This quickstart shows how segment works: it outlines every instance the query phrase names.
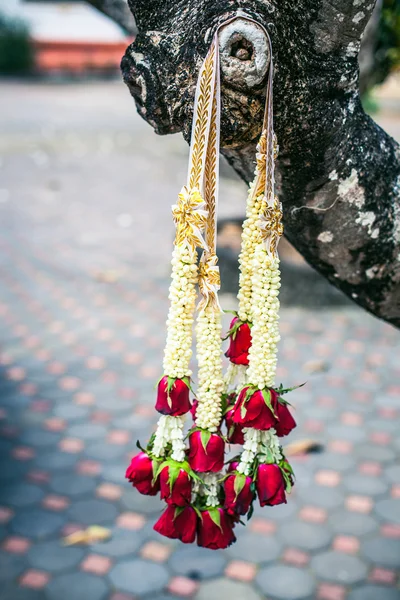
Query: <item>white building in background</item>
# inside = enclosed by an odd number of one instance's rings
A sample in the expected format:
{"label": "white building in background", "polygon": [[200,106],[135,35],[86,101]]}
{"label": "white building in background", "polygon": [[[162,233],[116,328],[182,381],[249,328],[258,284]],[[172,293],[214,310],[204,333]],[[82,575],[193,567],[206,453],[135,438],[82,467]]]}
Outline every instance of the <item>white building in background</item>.
{"label": "white building in background", "polygon": [[129,40],[124,32],[117,24],[82,0],[65,2],[46,0],[0,0],[0,13],[21,18],[27,25],[35,47],[37,67],[39,71],[60,71],[77,72],[97,70],[115,70],[118,66]]}

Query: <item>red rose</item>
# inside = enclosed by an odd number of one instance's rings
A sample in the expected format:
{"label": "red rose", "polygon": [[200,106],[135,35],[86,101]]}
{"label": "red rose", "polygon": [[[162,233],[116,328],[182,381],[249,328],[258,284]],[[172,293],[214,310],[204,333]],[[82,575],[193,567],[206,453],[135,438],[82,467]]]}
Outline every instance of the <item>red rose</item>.
{"label": "red rose", "polygon": [[[251,331],[248,323],[241,323],[230,336],[230,344],[225,356],[229,358],[232,363],[242,365],[249,365],[248,355],[251,344]],[[238,317],[236,317],[231,321],[230,330],[240,321]]]}
{"label": "red rose", "polygon": [[154,472],[152,458],[151,460],[146,453],[142,452],[132,458],[132,459],[130,464],[126,471],[126,475],[125,476],[141,494],[155,496],[160,489],[160,484],[158,479],[153,485]]}
{"label": "red rose", "polygon": [[184,508],[169,505],[155,524],[153,529],[164,536],[173,539],[178,539],[185,543],[191,543],[195,542],[197,523],[197,515],[195,511],[191,506],[187,506]]}
{"label": "red rose", "polygon": [[272,506],[286,503],[285,482],[283,475],[279,466],[275,464],[260,464],[257,473],[256,487],[261,507],[267,505]]}
{"label": "red rose", "polygon": [[202,518],[198,524],[198,535],[197,542],[199,546],[211,549],[225,549],[237,540],[233,532],[233,522],[222,508],[213,508],[202,512]]}
{"label": "red rose", "polygon": [[[251,395],[246,398],[248,389],[250,388],[246,387],[240,393],[237,401],[233,409],[233,422],[242,426],[243,427],[251,427],[260,430],[267,430],[276,426],[276,419],[267,404],[262,390],[255,390]],[[270,397],[271,406],[272,404],[272,397]]]}
{"label": "red rose", "polygon": [[192,485],[188,473],[183,469],[172,464],[164,467],[161,472],[160,475],[161,499],[165,500],[168,504],[172,504],[178,506],[185,506],[190,503],[191,499]]}
{"label": "red rose", "polygon": [[157,398],[155,407],[157,411],[164,415],[179,416],[186,414],[190,410],[191,406],[189,398],[189,388],[185,381],[179,379],[175,379],[172,384],[172,387],[169,388],[169,381],[172,379],[165,376],[159,381],[157,392]]}
{"label": "red rose", "polygon": [[225,495],[225,502],[224,506],[230,516],[236,514],[243,515],[247,514],[254,496],[251,487],[252,481],[251,477],[240,474],[233,474],[226,478],[224,483]]}
{"label": "red rose", "polygon": [[235,444],[239,444],[243,445],[245,440],[244,439],[243,428],[238,424],[234,424],[233,419],[234,409],[232,408],[225,414],[225,418],[227,430],[227,438],[230,443]]}
{"label": "red rose", "polygon": [[217,472],[223,469],[224,461],[224,442],[218,433],[211,433],[206,430],[196,430],[189,436],[189,444],[190,448],[188,461],[193,470],[199,472]]}
{"label": "red rose", "polygon": [[273,399],[272,401],[275,413],[277,417],[277,421],[275,425],[275,429],[278,436],[281,437],[288,435],[296,426],[296,422],[290,412],[288,406],[279,402],[277,393],[271,390],[271,396]]}

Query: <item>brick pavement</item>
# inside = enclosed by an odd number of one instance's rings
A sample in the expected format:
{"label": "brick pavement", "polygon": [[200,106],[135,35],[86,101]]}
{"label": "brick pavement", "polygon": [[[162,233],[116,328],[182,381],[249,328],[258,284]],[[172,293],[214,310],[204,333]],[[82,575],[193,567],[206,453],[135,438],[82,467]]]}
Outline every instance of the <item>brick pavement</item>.
{"label": "brick pavement", "polygon": [[[220,553],[181,545],[154,534],[151,526],[160,510],[159,500],[140,496],[124,482],[124,470],[138,437],[144,441],[155,424],[153,385],[160,371],[167,304],[168,262],[172,232],[168,209],[184,176],[186,148],[178,137],[159,139],[135,116],[127,92],[115,84],[65,87],[1,84],[0,119],[6,134],[2,149],[0,203],[0,310],[2,321],[0,337],[0,481],[0,600],[171,600],[181,598],[204,600],[394,600],[399,599],[400,533],[400,438],[398,424],[400,404],[399,332],[357,309],[316,312],[293,309],[283,310],[279,378],[288,383],[308,380],[307,386],[292,394],[299,426],[291,439],[309,437],[324,443],[324,453],[292,459],[298,482],[286,506],[257,510],[250,524],[239,532],[237,544]],[[64,547],[61,537],[93,523],[112,529],[110,540],[86,546]],[[238,214],[244,191],[225,181],[225,214]]]}

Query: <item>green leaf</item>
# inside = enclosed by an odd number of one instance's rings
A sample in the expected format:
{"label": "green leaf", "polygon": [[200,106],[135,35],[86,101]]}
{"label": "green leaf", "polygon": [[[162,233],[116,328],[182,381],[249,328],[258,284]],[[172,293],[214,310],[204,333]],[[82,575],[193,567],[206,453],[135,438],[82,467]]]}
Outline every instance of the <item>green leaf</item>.
{"label": "green leaf", "polygon": [[170,491],[172,494],[172,490],[175,483],[179,475],[181,470],[180,466],[172,465],[168,465],[168,475],[169,473],[168,483],[170,487]]}
{"label": "green leaf", "polygon": [[235,500],[236,500],[239,494],[240,494],[244,487],[246,482],[246,476],[243,474],[237,474],[235,477],[234,486],[234,490],[236,495]]}
{"label": "green leaf", "polygon": [[168,376],[167,391],[168,396],[174,385],[175,384],[176,378],[175,378]]}
{"label": "green leaf", "polygon": [[249,510],[247,514],[247,520],[248,522],[251,518],[253,514],[254,510],[254,502],[252,502],[250,506]]}
{"label": "green leaf", "polygon": [[137,440],[136,443],[137,448],[141,450],[142,452],[146,452],[146,451],[141,445],[139,440]]}
{"label": "green leaf", "polygon": [[209,507],[208,512],[212,521],[218,526],[222,533],[221,521],[220,518],[220,513],[218,509],[216,508],[210,508]]}
{"label": "green leaf", "polygon": [[240,410],[241,418],[244,419],[247,413],[247,409],[244,402],[243,403]]}
{"label": "green leaf", "polygon": [[304,383],[294,386],[290,388],[283,388],[283,387],[282,383],[278,388],[272,388],[279,394],[277,395],[282,395],[290,392],[296,389],[303,387],[308,382],[304,382]]}
{"label": "green leaf", "polygon": [[211,437],[211,432],[207,430],[201,430],[201,442],[204,450],[207,455],[207,446],[209,441]]}

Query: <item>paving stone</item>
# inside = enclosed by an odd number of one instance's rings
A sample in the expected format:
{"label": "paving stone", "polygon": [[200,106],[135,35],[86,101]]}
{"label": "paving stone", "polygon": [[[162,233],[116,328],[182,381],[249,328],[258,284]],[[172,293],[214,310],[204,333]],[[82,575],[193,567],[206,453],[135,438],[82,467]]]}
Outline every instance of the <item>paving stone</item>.
{"label": "paving stone", "polygon": [[400,600],[400,591],[393,588],[389,588],[384,586],[374,585],[364,585],[350,592],[346,600]]}
{"label": "paving stone", "polygon": [[278,541],[277,536],[272,536],[264,537],[248,531],[237,531],[237,542],[230,547],[226,552],[228,554],[233,557],[253,562],[266,563],[275,560],[279,555],[282,549],[282,543]]}
{"label": "paving stone", "polygon": [[169,566],[177,573],[193,579],[198,580],[216,576],[222,574],[227,562],[224,551],[211,551],[207,549],[186,545],[177,549],[172,555],[169,561]]}
{"label": "paving stone", "polygon": [[66,520],[66,516],[39,509],[29,509],[31,510],[18,513],[12,521],[10,526],[12,531],[20,535],[37,539],[40,539],[53,534],[62,527]]}
{"label": "paving stone", "polygon": [[35,466],[40,469],[54,471],[52,470],[58,471],[62,469],[69,469],[73,467],[76,463],[78,459],[77,455],[73,454],[66,453],[56,450],[52,450],[51,452],[47,452],[39,456],[35,460]]}
{"label": "paving stone", "polygon": [[82,420],[87,419],[90,412],[90,407],[82,406],[78,406],[74,404],[61,404],[56,406],[53,412],[55,416],[69,421]]}
{"label": "paving stone", "polygon": [[314,484],[305,488],[297,489],[296,492],[305,503],[328,509],[335,509],[343,503],[343,495],[339,490],[326,486],[319,486]]}
{"label": "paving stone", "polygon": [[[105,464],[103,468],[102,474],[101,478],[105,481],[109,481],[118,484],[122,484],[126,485],[127,481],[125,477],[126,467],[120,462],[113,464]],[[128,464],[128,462],[125,463]]]}
{"label": "paving stone", "polygon": [[361,475],[356,473],[352,473],[343,479],[343,483],[346,488],[351,492],[358,494],[365,495],[377,495],[385,493],[387,491],[388,487],[382,479],[378,477],[370,477],[365,475]]}
{"label": "paving stone", "polygon": [[88,500],[80,500],[72,504],[68,512],[71,519],[76,522],[88,525],[93,524],[100,524],[113,522],[116,518],[118,514],[118,510],[114,504],[102,500],[94,499]]}
{"label": "paving stone", "polygon": [[396,456],[395,452],[389,447],[378,446],[370,444],[360,444],[355,447],[355,455],[364,460],[369,460],[381,462],[389,462],[395,460]]}
{"label": "paving stone", "polygon": [[358,513],[345,511],[341,511],[330,516],[329,520],[329,524],[336,533],[340,533],[358,536],[370,533],[378,529],[378,522],[370,515],[366,515]]}
{"label": "paving stone", "polygon": [[167,569],[161,565],[139,559],[133,560],[119,562],[109,573],[109,577],[114,586],[119,590],[135,594],[149,594],[161,591],[165,586],[169,579],[169,574]]}
{"label": "paving stone", "polygon": [[86,551],[81,547],[70,547],[64,546],[61,541],[40,542],[31,547],[28,553],[28,560],[31,566],[37,569],[52,572],[66,571],[75,568],[80,563]]}
{"label": "paving stone", "polygon": [[207,582],[201,583],[198,593],[195,596],[195,600],[223,600],[227,599],[232,600],[262,600],[262,596],[251,586],[247,584],[235,581],[232,581],[226,578],[220,578]]}
{"label": "paving stone", "polygon": [[126,463],[126,467],[128,464],[128,460],[123,458],[126,454],[127,450],[126,446],[104,443],[106,442],[94,442],[96,443],[91,443],[86,446],[84,451],[84,455],[92,459],[99,460],[105,462],[109,462],[114,461],[118,458],[121,462],[121,465]]}
{"label": "paving stone", "polygon": [[0,460],[0,481],[4,482],[9,481],[16,479],[20,480],[24,478],[26,474],[31,468],[30,464],[24,461],[17,461],[12,459],[8,457],[2,457]]}
{"label": "paving stone", "polygon": [[321,549],[329,545],[332,539],[332,533],[328,527],[315,524],[296,521],[292,521],[282,525],[279,532],[286,545],[293,546],[310,551]]}
{"label": "paving stone", "polygon": [[7,581],[11,581],[21,574],[26,568],[27,564],[26,559],[24,556],[16,554],[10,554],[0,549],[0,582],[4,585]]}
{"label": "paving stone", "polygon": [[281,600],[293,600],[310,599],[313,595],[315,588],[315,579],[305,570],[289,566],[277,565],[261,569],[256,576],[256,582],[263,592],[265,594]]}
{"label": "paving stone", "polygon": [[96,553],[106,555],[112,557],[125,557],[137,551],[143,542],[143,537],[140,532],[116,528],[112,532],[112,538],[109,540],[102,543],[92,545],[91,550]]}
{"label": "paving stone", "polygon": [[367,566],[357,557],[333,551],[330,551],[314,557],[311,562],[312,568],[319,577],[326,580],[345,584],[349,585],[357,583],[361,581],[366,577],[367,571]]}
{"label": "paving stone", "polygon": [[160,514],[166,505],[160,500],[158,496],[147,496],[140,494],[125,480],[128,487],[124,492],[121,498],[121,503],[124,508],[137,512],[143,513],[147,515]]}
{"label": "paving stone", "polygon": [[41,429],[32,429],[25,432],[20,436],[20,442],[27,445],[31,446],[40,447],[46,447],[54,445],[58,442],[61,437],[61,434]]}
{"label": "paving stone", "polygon": [[286,504],[270,507],[260,507],[259,504],[255,503],[254,507],[254,514],[257,516],[261,516],[266,517],[270,520],[279,522],[286,521],[295,514],[298,510],[298,506],[296,501],[294,497],[289,496]]}
{"label": "paving stone", "polygon": [[338,425],[334,425],[328,426],[327,430],[331,438],[336,439],[340,439],[347,440],[353,442],[359,442],[365,439],[367,435],[365,431],[362,427],[358,427],[342,425]]}
{"label": "paving stone", "polygon": [[44,494],[43,490],[38,486],[23,482],[19,482],[5,487],[0,491],[0,504],[3,504],[19,508],[22,508],[39,502],[43,498]]}
{"label": "paving stone", "polygon": [[46,600],[106,600],[107,593],[109,590],[105,580],[91,574],[79,572],[79,573],[64,574],[56,576],[49,582],[45,591]]}
{"label": "paving stone", "polygon": [[[344,471],[355,468],[356,462],[355,458],[350,454],[348,455],[331,453],[327,452],[326,454],[325,452],[318,457],[318,463],[321,468],[332,469],[338,471]],[[296,470],[295,472],[296,476],[297,476]]]}
{"label": "paving stone", "polygon": [[107,433],[107,428],[105,425],[94,423],[83,423],[81,424],[72,425],[68,429],[68,435],[71,437],[76,437],[85,440],[96,440],[105,437]]}
{"label": "paving stone", "polygon": [[1,600],[44,600],[44,594],[43,590],[35,590],[31,588],[23,588],[13,583],[3,586],[1,592]]}
{"label": "paving stone", "polygon": [[400,465],[393,465],[391,466],[386,468],[385,473],[386,476],[390,482],[395,483],[400,483]]}
{"label": "paving stone", "polygon": [[375,506],[375,513],[381,518],[385,521],[392,521],[393,523],[400,524],[400,499],[386,499],[377,502]]}
{"label": "paving stone", "polygon": [[400,540],[383,538],[379,537],[374,539],[365,540],[361,546],[361,554],[373,563],[387,567],[400,568]]}
{"label": "paving stone", "polygon": [[72,497],[77,497],[92,493],[96,487],[96,481],[92,478],[83,476],[74,472],[72,473],[65,473],[53,476],[50,481],[49,486],[52,491],[58,494],[65,495]]}

